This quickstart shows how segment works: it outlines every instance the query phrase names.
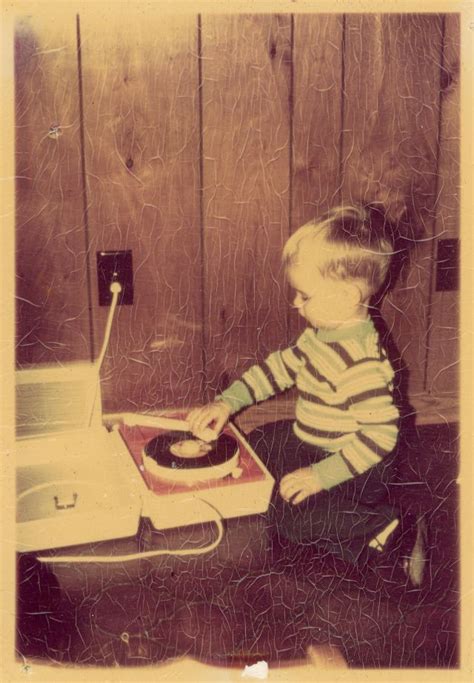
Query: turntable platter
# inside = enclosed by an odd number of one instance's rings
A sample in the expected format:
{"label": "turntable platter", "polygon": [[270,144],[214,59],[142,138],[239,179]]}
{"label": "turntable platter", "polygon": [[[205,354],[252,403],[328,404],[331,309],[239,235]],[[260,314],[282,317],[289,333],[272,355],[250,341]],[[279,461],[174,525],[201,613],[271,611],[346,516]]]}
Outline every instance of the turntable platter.
{"label": "turntable platter", "polygon": [[156,436],[145,445],[143,455],[143,463],[146,470],[151,474],[170,481],[190,484],[200,481],[225,477],[238,467],[239,455],[239,449],[237,441],[228,434],[221,434],[216,441],[209,443],[196,438],[189,432],[171,431]]}

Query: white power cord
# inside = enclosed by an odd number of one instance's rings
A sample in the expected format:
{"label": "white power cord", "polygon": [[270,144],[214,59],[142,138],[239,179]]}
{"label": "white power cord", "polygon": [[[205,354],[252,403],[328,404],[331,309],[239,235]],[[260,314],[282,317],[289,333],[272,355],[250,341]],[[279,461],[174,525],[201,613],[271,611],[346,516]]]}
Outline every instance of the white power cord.
{"label": "white power cord", "polygon": [[100,381],[100,372],[102,364],[104,360],[110,337],[113,319],[118,302],[118,297],[122,290],[122,287],[119,282],[115,281],[111,283],[109,290],[112,294],[112,300],[107,320],[103,343],[100,353],[96,362],[97,381],[96,382],[94,395],[89,416],[88,426],[90,427],[93,419],[95,405],[97,398],[98,388]]}
{"label": "white power cord", "polygon": [[85,556],[81,555],[77,556],[71,555],[44,557],[37,557],[38,561],[45,564],[64,563],[85,564],[87,563],[92,564],[96,563],[101,564],[111,564],[149,558],[164,555],[179,556],[196,555],[200,555],[208,553],[215,549],[220,543],[223,537],[224,530],[223,528],[222,519],[219,514],[219,517],[213,520],[218,528],[218,537],[209,545],[201,548],[193,549],[180,549],[172,550],[164,549],[160,550],[144,551],[132,554],[108,556]]}
{"label": "white power cord", "polygon": [[118,297],[122,290],[122,287],[119,282],[115,281],[111,283],[109,290],[112,294],[112,300],[108,316],[104,338],[100,354],[96,362],[97,364],[97,371],[99,372],[104,359],[110,336],[112,326],[113,318],[118,301]]}

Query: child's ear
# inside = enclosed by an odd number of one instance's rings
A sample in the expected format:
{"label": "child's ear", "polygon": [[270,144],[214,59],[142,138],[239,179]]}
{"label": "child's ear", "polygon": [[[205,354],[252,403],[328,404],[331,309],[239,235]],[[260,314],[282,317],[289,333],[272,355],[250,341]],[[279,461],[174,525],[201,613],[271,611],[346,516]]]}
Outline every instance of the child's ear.
{"label": "child's ear", "polygon": [[348,305],[355,307],[358,307],[362,303],[363,299],[362,292],[360,288],[356,283],[352,282],[345,282],[344,285],[344,295],[346,298]]}

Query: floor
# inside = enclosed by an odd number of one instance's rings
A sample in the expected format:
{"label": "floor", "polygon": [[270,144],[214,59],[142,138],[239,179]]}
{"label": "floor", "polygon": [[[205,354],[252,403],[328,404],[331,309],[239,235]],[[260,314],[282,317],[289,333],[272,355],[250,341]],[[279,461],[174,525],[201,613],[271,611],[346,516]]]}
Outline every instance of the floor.
{"label": "floor", "polygon": [[[224,540],[212,553],[197,557],[168,556],[111,567],[83,565],[54,574],[25,554],[19,562],[18,650],[26,657],[39,657],[58,662],[100,666],[151,664],[184,654],[223,665],[227,662],[284,661],[302,657],[310,644],[327,643],[339,648],[351,668],[456,668],[459,657],[459,621],[458,456],[457,424],[440,424],[406,428],[400,450],[400,473],[393,492],[405,509],[425,512],[430,526],[431,563],[427,590],[413,593],[380,582],[380,577],[356,572],[334,559],[307,547],[272,560],[269,555],[270,545],[262,518],[257,516],[227,521]],[[178,531],[156,532],[144,521],[137,538],[114,542],[115,552],[134,552],[137,542],[142,549],[151,549],[167,543],[170,548],[210,543],[216,532],[211,524]]]}

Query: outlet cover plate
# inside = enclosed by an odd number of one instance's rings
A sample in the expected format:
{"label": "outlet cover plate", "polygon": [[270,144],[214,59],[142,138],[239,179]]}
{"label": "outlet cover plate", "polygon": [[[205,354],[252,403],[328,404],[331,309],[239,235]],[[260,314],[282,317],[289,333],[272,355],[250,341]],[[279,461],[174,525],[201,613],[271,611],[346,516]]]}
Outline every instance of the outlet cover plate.
{"label": "outlet cover plate", "polygon": [[112,294],[109,289],[110,285],[113,281],[118,281],[122,287],[122,291],[119,295],[118,300],[118,305],[133,305],[133,273],[132,250],[123,250],[121,251],[101,251],[97,252],[97,265],[99,306],[110,306],[112,301]]}

